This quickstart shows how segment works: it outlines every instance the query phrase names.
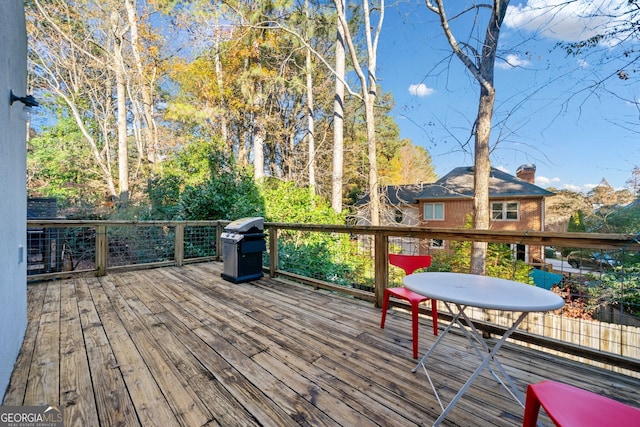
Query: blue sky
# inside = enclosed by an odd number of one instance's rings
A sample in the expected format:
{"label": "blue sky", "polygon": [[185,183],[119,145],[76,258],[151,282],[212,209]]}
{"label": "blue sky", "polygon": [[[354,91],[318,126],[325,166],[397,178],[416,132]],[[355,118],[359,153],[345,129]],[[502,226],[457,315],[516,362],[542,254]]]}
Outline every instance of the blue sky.
{"label": "blue sky", "polygon": [[[625,58],[619,46],[601,46],[580,57],[568,57],[563,50],[553,47],[559,42],[576,41],[594,34],[592,28],[615,23],[585,17],[597,7],[612,8],[627,0],[578,0],[561,9],[555,7],[561,0],[512,1],[500,39],[500,54],[495,75],[497,96],[492,143],[499,142],[492,154],[492,165],[513,174],[520,164],[531,163],[536,165],[536,181],[539,186],[586,192],[605,178],[615,189],[624,188],[634,166],[640,166],[640,87],[637,76],[630,71],[629,80],[620,80],[615,74],[629,58]],[[457,59],[452,57],[435,15],[428,11],[423,0],[407,0],[387,7],[378,53],[378,77],[384,91],[393,93],[396,104],[393,114],[401,129],[401,136],[429,150],[438,176],[442,176],[455,167],[473,164],[471,127],[477,111],[478,85]],[[454,30],[464,29],[467,36],[471,25],[462,21]],[[603,80],[604,84],[594,90],[592,85]],[[482,30],[477,37],[485,37]],[[460,42],[466,39],[458,35]]]}

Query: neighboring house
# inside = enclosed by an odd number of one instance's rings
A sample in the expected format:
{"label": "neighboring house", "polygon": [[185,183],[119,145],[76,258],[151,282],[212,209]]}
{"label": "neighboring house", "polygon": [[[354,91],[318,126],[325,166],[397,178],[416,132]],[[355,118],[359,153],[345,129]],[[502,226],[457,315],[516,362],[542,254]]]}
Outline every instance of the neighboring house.
{"label": "neighboring house", "polygon": [[[462,228],[468,225],[473,209],[473,188],[474,178],[473,167],[457,167],[435,182],[430,184],[383,187],[381,225],[396,225],[417,226],[431,228]],[[514,176],[492,167],[489,188],[492,230],[521,230],[544,231],[544,199],[555,194],[535,185],[535,164],[521,165]],[[543,248],[536,246],[514,245],[513,250],[516,257],[529,263],[536,264],[543,260]],[[434,240],[429,243],[431,249],[447,249],[448,243],[440,240]],[[401,250],[416,252],[416,246],[410,251],[406,242],[401,245]],[[360,208],[366,205],[368,197],[357,203]],[[360,213],[366,215],[366,209],[360,209]]]}
{"label": "neighboring house", "polygon": [[[417,196],[423,192],[426,186],[431,184],[420,184],[416,185],[402,185],[392,186],[392,185],[381,187],[381,212],[380,225],[394,225],[419,226],[421,217],[418,204],[416,200]],[[356,221],[357,225],[370,225],[368,205],[370,196],[366,195],[356,203]]]}
{"label": "neighboring house", "polygon": [[395,225],[420,226],[420,212],[415,198],[424,191],[426,184],[420,185],[411,185],[387,186],[381,189],[382,196],[381,211],[381,224],[386,225]]}
{"label": "neighboring house", "polygon": [[[519,230],[544,231],[544,210],[545,198],[555,194],[535,185],[535,165],[527,164],[519,167],[515,176],[492,167],[489,184],[490,224],[491,230]],[[473,208],[473,196],[474,172],[472,167],[458,167],[434,183],[428,186],[416,197],[419,207],[421,226],[431,228],[461,228],[468,224]],[[513,249],[517,258],[532,264],[541,263],[544,259],[542,246],[514,245]],[[435,242],[437,246],[446,247],[446,242]]]}
{"label": "neighboring house", "polygon": [[[381,193],[381,212],[380,225],[397,225],[417,227],[420,226],[420,215],[419,206],[416,201],[416,197],[422,192],[427,184],[412,185],[385,186],[380,189]],[[395,252],[412,253],[416,253],[420,250],[419,246],[419,242],[412,238],[408,238],[390,237],[391,250]],[[370,225],[368,205],[369,199],[368,195],[360,199],[356,204],[356,225]]]}

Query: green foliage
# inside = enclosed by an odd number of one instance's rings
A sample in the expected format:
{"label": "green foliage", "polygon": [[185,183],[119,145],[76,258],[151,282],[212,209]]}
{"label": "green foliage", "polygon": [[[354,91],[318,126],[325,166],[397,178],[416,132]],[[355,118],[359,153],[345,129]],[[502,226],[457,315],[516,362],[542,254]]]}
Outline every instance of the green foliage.
{"label": "green foliage", "polygon": [[209,177],[204,183],[197,185],[189,185],[182,191],[179,211],[182,219],[219,219],[234,220],[242,217],[263,215],[264,211],[262,199],[258,188],[254,182],[252,174],[248,171],[237,168],[234,161],[222,151],[212,150],[208,157]]}
{"label": "green foliage", "polygon": [[216,219],[231,220],[249,216],[259,216],[263,215],[262,199],[252,177],[241,173],[228,172],[214,177],[202,185],[186,187],[181,196],[180,207],[180,216],[186,220],[212,220]]}
{"label": "green foliage", "polygon": [[364,271],[366,271],[366,260],[356,255],[356,243],[349,240],[348,235],[343,235],[334,236],[327,233],[308,233],[292,232],[281,235],[279,241],[279,269],[290,272],[345,286],[363,283]]}
{"label": "green foliage", "polygon": [[163,174],[152,179],[147,190],[151,204],[149,216],[155,219],[220,220],[233,220],[248,216],[261,216],[264,212],[263,200],[250,172],[237,167],[234,159],[218,144],[200,140],[191,143],[174,158],[165,162]]}
{"label": "green foliage", "polygon": [[[486,258],[486,272],[487,276],[502,278],[527,283],[532,283],[529,274],[532,268],[523,261],[514,259],[511,249],[507,244],[491,243],[488,246]],[[471,244],[469,241],[457,242],[452,241],[450,246],[453,251],[450,262],[451,271],[455,272],[466,273],[470,272]]]}
{"label": "green foliage", "polygon": [[606,306],[618,306],[625,312],[635,316],[640,317],[640,264],[630,265],[626,264],[624,269],[619,267],[602,275],[598,278],[593,275],[591,284],[587,289],[591,298],[588,304],[589,309],[593,310],[599,307]]}
{"label": "green foliage", "polygon": [[430,253],[432,257],[432,263],[429,271],[453,272],[458,270],[454,270],[454,264],[455,256],[448,251],[439,250],[435,250]]}
{"label": "green foliage", "polygon": [[638,233],[640,230],[640,201],[637,201],[631,205],[620,209],[612,213],[607,220],[607,232],[618,233]]}
{"label": "green foliage", "polygon": [[90,154],[84,143],[84,139],[74,120],[68,117],[60,116],[55,126],[45,127],[41,134],[30,139],[27,154],[27,165],[28,183],[30,196],[53,196],[70,203],[77,204],[83,201],[95,202],[101,199],[102,194],[99,190],[101,183],[100,175],[95,169],[90,160]]}
{"label": "green foliage", "polygon": [[586,230],[583,213],[580,211],[572,214],[568,224],[567,232],[585,232]]}
{"label": "green foliage", "polygon": [[328,202],[324,199],[318,196],[312,195],[308,188],[296,186],[294,182],[285,182],[274,179],[268,179],[263,183],[262,190],[262,196],[264,200],[265,208],[265,220],[272,222],[314,224],[344,224],[344,215],[335,213]]}
{"label": "green foliage", "polygon": [[[278,241],[279,269],[346,286],[363,283],[364,272],[370,267],[365,259],[357,254],[358,249],[357,242],[351,240],[348,235],[312,232],[281,230]],[[265,207],[265,219],[270,222],[313,224],[344,224],[344,216],[334,212],[327,201],[318,196],[312,195],[308,188],[297,186],[293,183],[270,179],[263,182],[262,191]]]}
{"label": "green foliage", "polygon": [[178,217],[179,212],[180,196],[182,184],[181,178],[176,175],[168,174],[162,178],[158,177],[154,177],[150,179],[147,191],[150,204],[150,209],[148,219],[173,219]]}

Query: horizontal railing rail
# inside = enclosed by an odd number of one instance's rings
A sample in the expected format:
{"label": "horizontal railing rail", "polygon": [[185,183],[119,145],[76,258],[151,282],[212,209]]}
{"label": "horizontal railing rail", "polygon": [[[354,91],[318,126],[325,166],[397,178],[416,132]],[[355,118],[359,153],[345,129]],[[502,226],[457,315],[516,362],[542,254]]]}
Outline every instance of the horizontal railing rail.
{"label": "horizontal railing rail", "polygon": [[[401,274],[388,266],[387,257],[389,252],[416,252],[433,254],[434,258],[442,252],[430,243],[435,241],[480,242],[565,248],[580,248],[618,252],[639,252],[640,246],[637,236],[628,234],[560,233],[532,231],[504,231],[461,229],[438,229],[414,227],[388,227],[265,223],[267,246],[262,267],[270,277],[291,280],[369,301],[380,307],[386,286],[401,284]],[[132,221],[28,220],[28,280],[32,281],[86,274],[104,275],[111,271],[157,267],[221,259],[221,234],[229,221]],[[564,314],[536,315],[537,323],[528,322],[512,336],[516,342],[598,362],[640,374],[640,327],[582,319],[569,318]],[[486,312],[476,313],[477,324],[485,333],[494,333],[505,329],[500,313]],[[559,273],[566,276],[591,274],[596,281],[600,272]],[[436,264],[432,267],[444,270],[450,266]],[[443,309],[439,315],[445,322],[447,317]],[[431,310],[425,307],[422,311],[429,315]],[[394,302],[395,306],[404,306],[402,302]]]}

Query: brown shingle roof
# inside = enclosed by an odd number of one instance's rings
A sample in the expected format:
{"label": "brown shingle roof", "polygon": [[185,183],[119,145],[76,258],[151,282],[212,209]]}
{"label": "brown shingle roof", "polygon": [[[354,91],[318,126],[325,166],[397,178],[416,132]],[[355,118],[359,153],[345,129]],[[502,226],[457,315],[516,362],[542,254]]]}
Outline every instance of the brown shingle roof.
{"label": "brown shingle roof", "polygon": [[[420,200],[429,199],[473,197],[474,179],[473,167],[459,167],[454,169],[446,175],[434,183],[425,185],[423,191],[415,197]],[[489,186],[489,197],[544,197],[551,196],[555,193],[549,191],[495,168],[491,168],[491,172]]]}

